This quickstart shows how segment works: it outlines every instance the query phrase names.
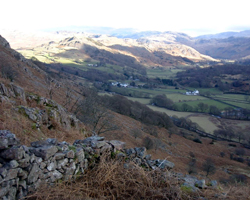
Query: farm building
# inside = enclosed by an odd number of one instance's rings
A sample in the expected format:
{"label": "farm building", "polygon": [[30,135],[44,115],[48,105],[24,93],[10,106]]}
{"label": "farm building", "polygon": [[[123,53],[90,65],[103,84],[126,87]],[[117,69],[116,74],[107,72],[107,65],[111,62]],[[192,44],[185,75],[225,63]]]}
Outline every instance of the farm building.
{"label": "farm building", "polygon": [[187,90],[186,95],[199,95],[199,91],[197,90],[193,90],[195,91],[188,91]]}

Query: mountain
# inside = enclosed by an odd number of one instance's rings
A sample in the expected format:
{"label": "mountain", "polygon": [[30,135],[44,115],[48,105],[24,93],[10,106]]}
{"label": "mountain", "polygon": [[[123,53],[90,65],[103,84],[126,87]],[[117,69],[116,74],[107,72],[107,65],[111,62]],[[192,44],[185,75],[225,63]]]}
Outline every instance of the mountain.
{"label": "mountain", "polygon": [[231,37],[250,37],[250,30],[244,30],[246,31],[234,32],[224,32],[216,34],[201,35],[194,38],[197,39],[223,39]]}

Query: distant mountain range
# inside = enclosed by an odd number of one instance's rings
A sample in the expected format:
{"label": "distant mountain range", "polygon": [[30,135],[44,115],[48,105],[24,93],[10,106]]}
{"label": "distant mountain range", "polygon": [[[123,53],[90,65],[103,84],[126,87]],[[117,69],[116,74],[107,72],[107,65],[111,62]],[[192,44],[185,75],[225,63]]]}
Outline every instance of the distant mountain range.
{"label": "distant mountain range", "polygon": [[73,27],[66,27],[58,29],[50,29],[45,32],[39,32],[39,34],[29,32],[25,33],[18,31],[8,31],[0,30],[0,34],[7,38],[13,48],[29,47],[33,47],[53,41],[58,42],[68,37],[76,36],[83,37],[89,37],[95,40],[103,40],[105,37],[105,42],[101,41],[103,43],[107,43],[113,45],[124,45],[119,42],[126,43],[132,38],[133,42],[125,45],[136,46],[142,46],[150,50],[159,51],[163,50],[166,53],[172,56],[179,56],[194,59],[203,59],[206,57],[198,55],[198,53],[209,56],[216,59],[230,59],[232,60],[246,58],[250,57],[250,30],[238,32],[227,32],[216,34],[197,36],[199,37],[191,37],[184,33],[174,32],[168,31],[164,32],[154,31],[139,31],[135,29],[125,28],[120,29],[107,27],[93,27],[89,26],[81,27],[71,26]]}

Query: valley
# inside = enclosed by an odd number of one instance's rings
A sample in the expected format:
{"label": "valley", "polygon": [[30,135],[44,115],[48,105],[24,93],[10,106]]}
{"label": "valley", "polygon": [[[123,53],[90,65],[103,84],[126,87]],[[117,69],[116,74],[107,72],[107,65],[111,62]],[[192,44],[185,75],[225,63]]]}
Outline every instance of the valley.
{"label": "valley", "polygon": [[[250,159],[250,124],[250,76],[248,60],[232,60],[240,56],[236,55],[229,60],[223,60],[221,56],[210,57],[210,53],[202,54],[189,42],[195,40],[186,34],[171,32],[145,32],[128,35],[108,35],[59,31],[44,35],[20,34],[22,41],[18,41],[17,36],[5,32],[9,38],[10,45],[4,38],[0,36],[0,65],[1,69],[0,86],[0,129],[14,131],[22,143],[26,145],[37,140],[43,141],[46,137],[53,137],[61,141],[66,140],[71,143],[75,141],[93,135],[105,137],[105,140],[120,140],[126,142],[126,148],[134,148],[138,146],[144,146],[154,159],[164,159],[175,163],[175,171],[184,176],[194,176],[205,180],[217,180],[221,187],[214,193],[221,193],[232,187],[246,186],[250,179],[249,173]],[[207,175],[203,166],[207,159],[212,159],[217,171]],[[216,194],[212,198],[204,189],[201,194],[212,199]],[[184,191],[184,195],[191,199],[193,194]],[[12,42],[16,50],[11,49]],[[223,52],[217,55],[227,55]]]}

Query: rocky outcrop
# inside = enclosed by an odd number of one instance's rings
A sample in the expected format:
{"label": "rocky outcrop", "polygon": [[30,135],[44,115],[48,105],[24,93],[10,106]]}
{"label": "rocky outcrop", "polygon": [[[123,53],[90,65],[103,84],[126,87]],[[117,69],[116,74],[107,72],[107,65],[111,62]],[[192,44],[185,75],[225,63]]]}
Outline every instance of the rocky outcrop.
{"label": "rocky outcrop", "polygon": [[[76,117],[76,116],[69,113],[59,104],[52,100],[33,94],[26,94],[24,90],[20,87],[12,83],[8,86],[6,86],[2,83],[0,83],[0,102],[8,102],[14,104],[16,102],[10,99],[16,99],[21,100],[22,104],[21,106],[16,106],[16,110],[26,116],[35,123],[36,128],[38,128],[42,125],[46,125],[49,128],[53,128],[53,124],[52,121],[57,123],[65,129],[68,130],[72,130],[70,128],[79,129],[80,121]],[[41,109],[37,107],[35,108],[29,107],[25,105],[27,105],[27,101],[30,102],[34,101],[38,104],[36,105],[41,107],[42,105],[46,109]]]}
{"label": "rocky outcrop", "polygon": [[85,172],[91,164],[96,163],[100,156],[107,155],[114,159],[117,159],[124,163],[124,168],[129,168],[136,164],[148,169],[169,169],[173,168],[174,164],[165,160],[151,160],[151,156],[146,154],[146,149],[143,147],[138,148],[124,149],[125,143],[118,141],[105,141],[103,137],[95,136],[81,140],[76,140],[72,146],[66,142],[59,142],[55,139],[50,138],[44,141],[31,142],[31,148],[20,144],[19,140],[10,132],[5,130],[0,131],[0,199],[19,199],[36,190],[42,184],[52,184],[59,180],[66,180],[73,179]]}
{"label": "rocky outcrop", "polygon": [[10,48],[10,46],[7,40],[0,35],[0,45],[4,46],[2,47]]}

